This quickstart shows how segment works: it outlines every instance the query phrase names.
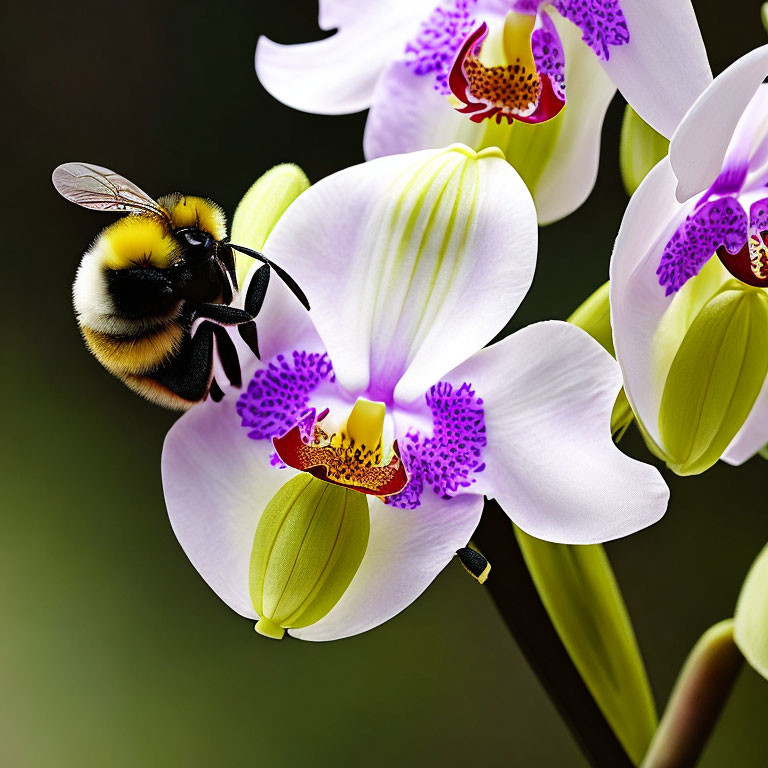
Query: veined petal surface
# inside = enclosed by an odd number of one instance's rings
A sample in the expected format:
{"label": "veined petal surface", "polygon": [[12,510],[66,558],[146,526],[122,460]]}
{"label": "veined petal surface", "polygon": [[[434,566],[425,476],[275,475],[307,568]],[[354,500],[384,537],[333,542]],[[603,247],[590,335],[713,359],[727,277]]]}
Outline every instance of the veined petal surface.
{"label": "veined petal surface", "polygon": [[290,45],[278,44],[263,36],[258,40],[255,59],[256,71],[263,86],[279,101],[301,111],[332,115],[361,111],[369,106],[376,81],[389,60],[401,53],[408,39],[418,28],[418,22],[433,6],[434,0],[370,0],[354,3],[336,0],[320,6],[320,24],[323,29],[338,28],[337,33],[326,39],[314,42]]}
{"label": "veined petal surface", "polygon": [[708,188],[721,171],[728,147],[740,118],[768,72],[768,46],[762,46],[741,58],[721,73],[696,101],[684,118],[672,137],[669,155],[672,168],[679,181],[676,192],[678,201],[684,201]]}
{"label": "veined petal surface", "polygon": [[452,558],[458,548],[466,546],[479,522],[483,505],[482,495],[467,495],[446,501],[429,494],[417,510],[406,510],[386,505],[376,499],[370,500],[371,528],[368,548],[362,563],[346,592],[329,614],[316,623],[306,628],[289,630],[289,634],[300,639],[318,641],[334,640],[367,631],[394,616],[413,602],[429,585]]}
{"label": "veined petal surface", "polygon": [[697,97],[713,81],[704,45],[693,8],[690,0],[622,0],[621,7],[625,16],[630,37],[627,45],[610,47],[610,58],[602,64],[624,97],[641,117],[661,134],[669,138]]}
{"label": "veined petal surface", "polygon": [[535,209],[525,185],[497,149],[478,153],[460,145],[446,149],[386,157],[339,172],[311,187],[292,205],[273,230],[266,245],[269,254],[300,281],[312,305],[311,316],[332,360],[339,383],[349,392],[388,402],[409,402],[422,397],[429,386],[492,339],[512,315],[531,284],[537,245]]}
{"label": "veined petal surface", "polygon": [[483,400],[488,445],[484,450],[485,470],[477,475],[477,489],[498,501],[516,525],[534,537],[558,543],[594,544],[625,536],[656,522],[666,511],[669,491],[656,468],[625,456],[612,442],[610,424],[614,403],[622,382],[619,367],[607,351],[583,331],[570,323],[550,321],[532,325],[485,349],[447,376],[452,381],[470,381]]}

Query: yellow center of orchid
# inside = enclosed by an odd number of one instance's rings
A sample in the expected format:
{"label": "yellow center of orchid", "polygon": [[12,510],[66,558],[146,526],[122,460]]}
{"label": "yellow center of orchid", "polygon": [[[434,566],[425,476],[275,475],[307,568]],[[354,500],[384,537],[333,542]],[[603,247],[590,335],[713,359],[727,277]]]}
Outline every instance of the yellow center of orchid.
{"label": "yellow center of orchid", "polygon": [[347,420],[346,426],[337,434],[342,443],[355,445],[359,448],[374,451],[381,445],[386,407],[383,402],[368,400],[364,398],[358,398]]}

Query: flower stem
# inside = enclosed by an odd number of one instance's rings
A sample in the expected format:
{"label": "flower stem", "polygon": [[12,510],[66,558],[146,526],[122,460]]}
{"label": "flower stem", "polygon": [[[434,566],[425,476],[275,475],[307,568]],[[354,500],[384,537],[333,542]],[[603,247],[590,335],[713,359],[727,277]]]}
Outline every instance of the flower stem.
{"label": "flower stem", "polygon": [[691,652],[679,676],[658,729],[641,768],[686,768],[696,764],[727,700],[743,663],[743,658],[733,639],[733,620],[729,619],[715,625],[704,633]]}
{"label": "flower stem", "polygon": [[493,565],[486,586],[514,638],[593,768],[632,768],[633,764],[591,695],[559,637],[540,598],[525,562],[509,519],[496,502],[487,500],[481,522],[472,540]]}

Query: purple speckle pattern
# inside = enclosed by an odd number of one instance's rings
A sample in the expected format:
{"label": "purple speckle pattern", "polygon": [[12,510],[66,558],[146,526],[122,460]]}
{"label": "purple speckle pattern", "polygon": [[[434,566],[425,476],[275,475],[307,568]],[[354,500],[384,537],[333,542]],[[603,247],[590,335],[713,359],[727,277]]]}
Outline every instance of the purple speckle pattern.
{"label": "purple speckle pattern", "polygon": [[300,416],[306,411],[311,393],[324,381],[334,382],[335,378],[331,362],[327,354],[311,353],[304,351],[293,351],[291,356],[279,355],[264,368],[257,371],[236,403],[236,410],[241,419],[242,426],[249,429],[248,436],[255,440],[271,439],[284,434],[295,426]]}
{"label": "purple speckle pattern", "polygon": [[732,254],[738,253],[747,241],[747,216],[737,199],[732,196],[709,201],[701,205],[681,223],[665,246],[657,272],[660,285],[664,287],[667,296],[678,291],[689,279],[697,274],[701,268],[714,254],[719,247],[724,246]]}
{"label": "purple speckle pattern", "polygon": [[754,202],[750,207],[749,220],[750,231],[759,233],[768,230],[768,197]]}
{"label": "purple speckle pattern", "polygon": [[418,432],[409,432],[400,445],[401,454],[409,474],[409,483],[401,493],[386,499],[387,504],[404,509],[416,509],[419,505],[426,485],[441,499],[451,499],[462,489],[470,486],[476,481],[472,475],[484,469],[482,454],[487,443],[483,404],[469,383],[463,383],[457,389],[447,382],[440,382],[431,388],[426,395],[426,402],[432,413],[433,425],[432,436],[424,437]]}
{"label": "purple speckle pattern", "polygon": [[516,12],[531,15],[535,15],[538,11],[539,6],[547,0],[515,0],[512,4],[512,10]]}
{"label": "purple speckle pattern", "polygon": [[553,4],[558,12],[581,29],[583,39],[600,59],[607,61],[610,57],[610,47],[623,45],[629,42],[630,35],[625,17],[618,0],[556,0]]}
{"label": "purple speckle pattern", "polygon": [[475,27],[475,12],[478,0],[446,0],[434,9],[427,20],[421,23],[421,28],[417,37],[408,43],[405,50],[408,65],[416,75],[435,75],[435,90],[444,95],[451,94],[447,80],[456,52]]}
{"label": "purple speckle pattern", "polygon": [[549,76],[555,94],[561,101],[565,101],[565,60],[561,42],[554,24],[546,13],[541,13],[538,17],[536,26],[531,37],[531,47],[537,71],[540,75],[545,75]]}

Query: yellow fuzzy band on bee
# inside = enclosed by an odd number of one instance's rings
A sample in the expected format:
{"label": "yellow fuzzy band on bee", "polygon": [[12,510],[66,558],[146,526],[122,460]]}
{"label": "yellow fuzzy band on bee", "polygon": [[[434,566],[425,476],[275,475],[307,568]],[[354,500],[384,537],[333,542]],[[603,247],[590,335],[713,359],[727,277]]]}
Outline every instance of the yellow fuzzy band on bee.
{"label": "yellow fuzzy band on bee", "polygon": [[167,212],[174,228],[191,227],[196,227],[210,234],[217,241],[223,240],[227,234],[225,213],[217,204],[206,198],[187,196],[175,193],[159,198],[158,202]]}
{"label": "yellow fuzzy band on bee", "polygon": [[172,263],[178,252],[178,245],[167,230],[166,226],[158,219],[148,216],[132,215],[119,220],[105,229],[100,237],[103,266],[108,269],[121,269],[139,266],[152,266],[164,268]]}
{"label": "yellow fuzzy band on bee", "polygon": [[82,327],[82,332],[87,345],[96,358],[111,372],[118,375],[125,374],[139,374],[147,372],[171,358],[178,350],[185,334],[181,324],[169,324],[135,337],[121,337],[100,332],[87,327]]}

